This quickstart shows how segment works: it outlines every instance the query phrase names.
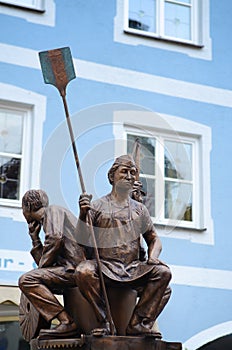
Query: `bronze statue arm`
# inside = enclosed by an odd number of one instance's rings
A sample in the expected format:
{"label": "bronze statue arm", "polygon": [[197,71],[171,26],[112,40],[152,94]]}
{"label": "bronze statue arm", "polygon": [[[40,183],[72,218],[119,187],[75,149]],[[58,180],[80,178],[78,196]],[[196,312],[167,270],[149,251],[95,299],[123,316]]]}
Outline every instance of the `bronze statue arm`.
{"label": "bronze statue arm", "polygon": [[79,202],[79,211],[80,209],[79,215],[79,219],[82,221],[86,221],[87,212],[91,209],[91,205],[92,195],[88,195],[87,193],[82,193],[84,194],[80,195]]}
{"label": "bronze statue arm", "polygon": [[[92,210],[91,203],[92,195],[89,195],[85,193],[80,196],[79,201],[79,207],[80,211],[75,233],[76,240],[77,240],[80,245],[87,247],[92,247],[92,243],[90,226],[88,224],[87,215],[88,211],[90,216],[92,220],[92,217],[94,210]],[[87,255],[89,255],[88,252]]]}
{"label": "bronze statue arm", "polygon": [[154,264],[159,263],[159,259],[158,258],[162,250],[162,246],[160,238],[157,235],[155,231],[149,231],[151,232],[147,232],[144,234],[144,238],[147,244],[148,248],[148,258],[147,263],[150,264]]}
{"label": "bronze statue arm", "polygon": [[28,223],[29,234],[32,240],[32,244],[33,246],[30,252],[33,258],[38,266],[42,255],[43,247],[42,243],[39,236],[39,233],[41,229],[41,225],[39,222],[35,221]]}
{"label": "bronze statue arm", "polygon": [[48,267],[53,265],[56,260],[57,256],[59,253],[62,246],[63,241],[61,235],[52,233],[53,234],[46,234],[45,239],[42,256],[40,260],[39,265],[40,268],[44,267]]}
{"label": "bronze statue arm", "polygon": [[38,266],[42,255],[43,247],[42,243],[39,239],[36,243],[34,241],[33,243],[33,247],[30,252],[33,258],[37,265]]}

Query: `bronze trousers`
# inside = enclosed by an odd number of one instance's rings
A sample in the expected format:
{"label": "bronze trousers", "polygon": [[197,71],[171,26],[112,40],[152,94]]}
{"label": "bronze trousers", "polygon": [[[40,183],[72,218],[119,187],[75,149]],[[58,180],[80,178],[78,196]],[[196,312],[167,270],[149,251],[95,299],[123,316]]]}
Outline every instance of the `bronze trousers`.
{"label": "bronze trousers", "polygon": [[48,322],[55,318],[60,312],[64,310],[63,306],[58,301],[54,294],[63,294],[64,288],[76,286],[75,273],[73,272],[67,272],[64,267],[51,267],[47,268],[38,268],[30,271],[22,275],[19,280],[19,287],[39,313],[45,318]]}
{"label": "bronze trousers", "polygon": [[[162,264],[154,265],[150,272],[134,280],[120,282],[107,278],[109,277],[104,276],[106,286],[117,287],[117,288],[130,287],[133,289],[137,290],[139,298],[138,302],[135,307],[130,323],[135,326],[136,322],[150,324],[151,328],[154,322],[165,306],[169,299],[171,294],[171,290],[169,284],[171,277],[171,272],[168,266]],[[101,290],[100,282],[95,260],[86,260],[79,264],[76,271],[77,281],[78,286],[82,294],[91,304],[99,321],[104,324],[106,318],[105,305]]]}

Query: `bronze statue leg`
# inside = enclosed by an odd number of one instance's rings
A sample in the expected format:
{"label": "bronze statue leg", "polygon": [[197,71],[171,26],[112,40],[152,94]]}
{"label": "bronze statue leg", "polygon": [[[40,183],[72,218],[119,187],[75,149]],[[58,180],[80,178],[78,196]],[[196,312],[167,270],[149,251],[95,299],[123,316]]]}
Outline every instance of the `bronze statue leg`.
{"label": "bronze statue leg", "polygon": [[171,291],[172,292],[170,287],[169,285],[166,289],[164,294],[161,300],[160,304],[158,308],[156,319],[157,319],[160,314],[166,305],[171,295]]}
{"label": "bronze statue leg", "polygon": [[65,287],[71,287],[76,285],[75,282],[74,273],[66,272],[64,267],[53,267],[49,268],[39,268],[28,272],[21,276],[19,280],[19,287],[39,313],[46,319],[44,320],[50,321],[55,318],[58,314],[64,310],[63,306],[59,302],[52,291],[52,290],[56,289],[56,294],[60,289],[61,293]]}
{"label": "bronze statue leg", "polygon": [[171,293],[171,289],[167,286],[171,278],[171,274],[170,270],[167,266],[163,265],[155,265],[151,272],[146,276],[146,281],[142,277],[141,281],[145,286],[142,292],[138,303],[135,308],[127,329],[127,334],[148,334],[152,332],[152,327],[156,319],[163,309],[167,302]]}
{"label": "bronze statue leg", "polygon": [[77,266],[76,270],[77,284],[81,293],[89,302],[92,306],[94,310],[96,316],[99,322],[104,326],[106,318],[105,306],[101,292],[100,280],[98,276],[96,262],[95,260],[87,260],[82,262]]}

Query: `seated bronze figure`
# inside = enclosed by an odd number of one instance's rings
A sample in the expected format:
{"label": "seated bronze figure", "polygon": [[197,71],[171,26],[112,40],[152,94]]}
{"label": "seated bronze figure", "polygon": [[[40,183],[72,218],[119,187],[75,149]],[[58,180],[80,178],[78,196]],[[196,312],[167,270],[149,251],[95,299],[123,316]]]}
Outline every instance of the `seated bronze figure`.
{"label": "seated bronze figure", "polygon": [[[27,222],[33,246],[31,252],[38,268],[24,274],[19,280],[19,286],[22,291],[21,308],[21,327],[23,335],[29,341],[38,336],[39,340],[78,338],[83,334],[92,337],[116,336],[135,337],[148,337],[157,340],[162,338],[161,333],[154,327],[154,323],[170,298],[171,290],[169,286],[171,275],[169,267],[158,258],[162,248],[160,239],[157,234],[147,209],[141,202],[140,185],[136,180],[138,170],[133,159],[129,154],[117,158],[108,173],[108,179],[113,188],[110,193],[95,201],[91,202],[92,196],[85,193],[80,196],[79,203],[80,211],[78,219],[66,209],[56,206],[49,206],[47,194],[41,190],[30,190],[25,193],[22,200],[23,213]],[[102,272],[115,328],[113,335],[110,331],[106,309],[106,305],[99,277],[99,268]],[[25,319],[25,309],[35,312],[39,315],[38,323],[36,327],[29,323],[28,327],[35,327],[29,331],[23,327]],[[90,225],[93,230],[100,259],[100,265],[96,262],[90,230]],[[141,258],[141,235],[147,244],[146,258]],[[39,234],[42,227],[45,234],[44,244],[40,241]],[[63,294],[64,306],[56,299],[56,294]],[[58,325],[54,327],[49,327],[54,319],[58,319]],[[25,308],[25,303],[30,303],[30,307]],[[28,318],[33,316],[28,312]],[[40,315],[45,322],[41,322]]]}
{"label": "seated bronze figure", "polygon": [[[108,173],[108,177],[112,187],[111,193],[91,203],[90,196],[84,194],[80,198],[80,214],[78,222],[78,230],[87,244],[86,237],[90,237],[88,242],[91,246],[91,237],[88,233],[88,225],[85,225],[87,211],[89,211],[96,238],[102,270],[107,287],[122,289],[127,288],[134,290],[138,293],[139,299],[134,309],[126,330],[126,335],[148,335],[156,337],[161,337],[153,329],[154,322],[166,304],[170,296],[171,292],[169,285],[171,274],[169,267],[158,259],[161,249],[161,242],[156,233],[148,211],[143,204],[131,198],[131,192],[136,178],[137,170],[136,165],[132,157],[127,154],[116,159]],[[109,330],[106,317],[105,302],[102,296],[100,283],[98,275],[98,268],[95,259],[88,259],[79,263],[76,269],[78,286],[83,296],[88,300],[92,307],[104,333],[109,335]],[[146,261],[140,261],[140,234],[144,237],[148,247],[148,257]]]}
{"label": "seated bronze figure", "polygon": [[[46,329],[40,331],[40,335],[51,337],[70,337],[76,335],[77,331],[77,327],[70,316],[57,299],[54,294],[62,294],[65,288],[76,286],[75,271],[78,264],[85,259],[84,249],[79,246],[73,236],[73,232],[76,225],[76,218],[67,210],[58,206],[48,206],[48,195],[43,190],[28,190],[22,198],[22,204],[23,214],[28,224],[29,231],[32,241],[32,248],[31,253],[38,267],[38,268],[28,272],[21,276],[19,280],[19,286],[23,293],[43,318],[49,323],[55,318],[59,320],[60,324],[54,329]],[[42,227],[45,234],[45,239],[43,245],[39,236]]]}

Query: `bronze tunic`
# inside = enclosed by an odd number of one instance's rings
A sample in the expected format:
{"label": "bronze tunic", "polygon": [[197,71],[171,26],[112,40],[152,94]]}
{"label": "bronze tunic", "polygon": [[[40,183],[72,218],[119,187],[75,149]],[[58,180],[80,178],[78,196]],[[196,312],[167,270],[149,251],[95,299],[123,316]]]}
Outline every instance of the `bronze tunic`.
{"label": "bronze tunic", "polygon": [[85,260],[84,250],[76,241],[74,236],[77,220],[75,216],[69,211],[64,208],[55,205],[51,205],[45,209],[43,224],[43,229],[45,233],[45,238],[43,246],[41,243],[36,246],[31,249],[31,254],[39,267],[42,268],[54,266],[64,266],[66,271],[74,272],[76,267],[81,261]]}
{"label": "bronze tunic", "polygon": [[100,199],[93,202],[91,207],[93,208],[90,212],[97,242],[102,271],[106,276],[114,280],[122,282],[130,282],[141,277],[152,270],[153,266],[139,260],[140,242],[140,234],[144,235],[147,232],[154,231],[154,227],[147,209],[143,204],[129,198],[126,206],[122,207],[117,205],[112,199],[110,193]]}

